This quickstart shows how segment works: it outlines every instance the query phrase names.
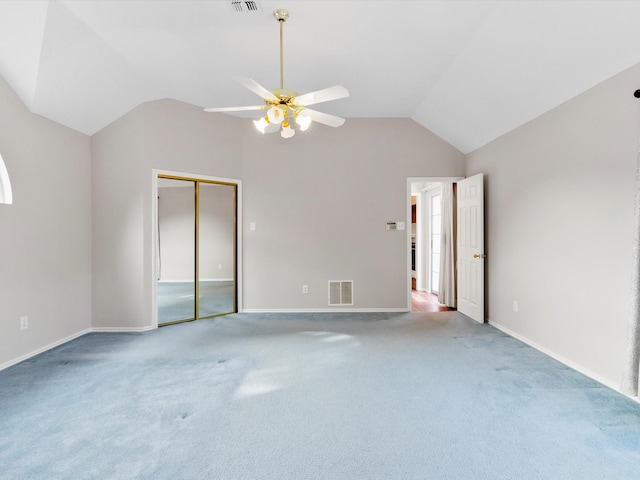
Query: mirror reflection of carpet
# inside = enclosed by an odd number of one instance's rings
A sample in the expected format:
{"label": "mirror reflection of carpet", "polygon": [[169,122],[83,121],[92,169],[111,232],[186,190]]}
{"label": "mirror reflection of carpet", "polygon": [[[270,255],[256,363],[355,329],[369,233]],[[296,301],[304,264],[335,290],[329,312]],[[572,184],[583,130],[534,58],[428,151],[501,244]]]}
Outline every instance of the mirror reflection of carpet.
{"label": "mirror reflection of carpet", "polygon": [[[170,322],[194,318],[194,293],[195,287],[193,282],[158,282],[157,286],[158,300],[158,324]],[[234,311],[234,281],[200,281],[199,305],[200,311],[198,317],[202,318]]]}

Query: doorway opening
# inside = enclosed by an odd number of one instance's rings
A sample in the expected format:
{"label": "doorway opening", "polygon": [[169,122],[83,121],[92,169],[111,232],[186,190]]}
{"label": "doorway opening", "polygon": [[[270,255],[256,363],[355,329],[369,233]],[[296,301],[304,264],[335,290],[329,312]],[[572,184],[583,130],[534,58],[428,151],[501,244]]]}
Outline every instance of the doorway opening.
{"label": "doorway opening", "polygon": [[231,314],[239,311],[238,252],[239,225],[238,218],[239,182],[220,179],[188,176],[169,173],[156,173],[155,177],[154,282],[154,309],[157,325],[161,326]]}
{"label": "doorway opening", "polygon": [[455,303],[445,298],[441,290],[441,256],[447,253],[443,251],[443,221],[454,221],[443,214],[443,185],[454,183],[461,178],[424,177],[424,178],[408,178],[408,191],[410,198],[411,220],[410,243],[411,247],[410,286],[408,294],[408,308],[415,312],[434,312],[455,310]]}

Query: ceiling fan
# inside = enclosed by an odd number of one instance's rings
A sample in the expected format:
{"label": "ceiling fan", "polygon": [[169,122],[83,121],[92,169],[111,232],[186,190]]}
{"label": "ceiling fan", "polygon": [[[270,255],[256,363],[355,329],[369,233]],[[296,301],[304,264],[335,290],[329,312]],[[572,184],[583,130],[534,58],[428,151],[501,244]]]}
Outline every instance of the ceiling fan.
{"label": "ceiling fan", "polygon": [[283,25],[290,15],[286,9],[278,9],[273,12],[273,16],[278,20],[280,27],[280,88],[269,90],[259,84],[253,79],[242,77],[233,77],[236,81],[264,99],[264,105],[212,108],[205,108],[205,112],[227,112],[261,110],[267,110],[267,115],[253,122],[260,133],[268,133],[277,131],[281,127],[281,136],[286,139],[295,135],[295,131],[291,126],[292,121],[296,123],[301,131],[307,130],[312,121],[333,127],[339,127],[344,123],[345,119],[307,108],[307,106],[347,97],[349,93],[347,89],[339,85],[301,95],[294,91],[284,88],[283,77]]}

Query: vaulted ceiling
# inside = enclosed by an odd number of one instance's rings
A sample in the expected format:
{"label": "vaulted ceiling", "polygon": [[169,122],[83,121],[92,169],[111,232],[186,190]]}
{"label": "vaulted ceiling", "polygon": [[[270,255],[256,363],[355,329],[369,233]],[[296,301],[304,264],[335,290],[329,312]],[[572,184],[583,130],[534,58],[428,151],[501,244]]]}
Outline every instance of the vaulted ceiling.
{"label": "vaulted ceiling", "polygon": [[279,85],[279,27],[271,12],[284,7],[292,14],[284,26],[284,86],[303,93],[339,84],[349,89],[351,97],[313,107],[325,112],[346,117],[410,117],[466,154],[640,61],[640,1],[331,1],[256,0],[257,12],[235,11],[232,0],[0,1],[0,72],[31,111],[90,135],[145,101],[172,98],[202,107],[260,104],[260,98],[232,80],[234,76],[250,77],[270,89]]}

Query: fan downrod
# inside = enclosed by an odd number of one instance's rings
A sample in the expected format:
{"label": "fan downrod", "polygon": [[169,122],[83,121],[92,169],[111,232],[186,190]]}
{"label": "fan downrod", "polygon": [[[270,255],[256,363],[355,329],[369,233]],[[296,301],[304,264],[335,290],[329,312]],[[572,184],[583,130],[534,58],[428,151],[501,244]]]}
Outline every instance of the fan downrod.
{"label": "fan downrod", "polygon": [[276,9],[273,13],[274,18],[278,20],[280,32],[280,90],[284,89],[284,78],[283,55],[283,23],[287,20],[289,16],[289,12],[285,9]]}

